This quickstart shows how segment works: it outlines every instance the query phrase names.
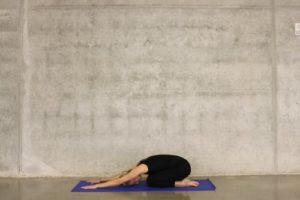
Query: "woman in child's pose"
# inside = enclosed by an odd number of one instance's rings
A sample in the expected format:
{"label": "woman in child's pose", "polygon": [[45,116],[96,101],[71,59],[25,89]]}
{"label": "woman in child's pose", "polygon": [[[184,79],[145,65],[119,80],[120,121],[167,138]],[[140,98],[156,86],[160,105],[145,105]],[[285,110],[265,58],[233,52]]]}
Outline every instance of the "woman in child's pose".
{"label": "woman in child's pose", "polygon": [[123,184],[128,185],[133,185],[138,184],[141,179],[141,174],[147,174],[148,176],[146,180],[148,186],[157,187],[181,187],[198,186],[199,182],[186,179],[191,172],[191,168],[189,162],[185,159],[179,156],[173,155],[154,155],[140,161],[138,163],[135,167],[118,176],[107,178],[103,178],[92,180],[86,180],[93,185],[84,186],[81,188],[88,189],[102,188],[116,186]]}

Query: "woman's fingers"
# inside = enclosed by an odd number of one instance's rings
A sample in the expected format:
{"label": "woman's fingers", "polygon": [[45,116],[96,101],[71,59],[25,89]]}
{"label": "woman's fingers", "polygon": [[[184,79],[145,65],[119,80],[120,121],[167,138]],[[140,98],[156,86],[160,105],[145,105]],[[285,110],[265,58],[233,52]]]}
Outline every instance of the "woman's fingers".
{"label": "woman's fingers", "polygon": [[93,185],[88,185],[90,186],[86,186],[80,187],[83,189],[94,189],[98,188]]}

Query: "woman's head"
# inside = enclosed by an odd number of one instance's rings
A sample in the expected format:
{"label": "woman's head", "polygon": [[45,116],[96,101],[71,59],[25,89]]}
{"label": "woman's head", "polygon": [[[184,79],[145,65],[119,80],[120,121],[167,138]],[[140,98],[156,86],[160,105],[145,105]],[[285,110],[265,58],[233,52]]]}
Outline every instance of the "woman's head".
{"label": "woman's head", "polygon": [[[138,184],[142,177],[141,175],[138,176],[124,183],[124,185],[134,185]],[[134,167],[128,170],[124,171],[123,171],[119,177],[122,177],[130,173],[131,171]]]}

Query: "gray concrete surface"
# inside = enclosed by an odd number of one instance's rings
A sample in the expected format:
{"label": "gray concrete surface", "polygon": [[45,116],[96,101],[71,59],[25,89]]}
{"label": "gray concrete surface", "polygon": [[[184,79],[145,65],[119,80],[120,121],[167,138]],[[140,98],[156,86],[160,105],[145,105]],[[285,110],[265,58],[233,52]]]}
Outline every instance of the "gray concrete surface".
{"label": "gray concrete surface", "polygon": [[0,0],[1,64],[0,107],[2,105],[0,127],[0,176],[104,176],[129,167],[143,157],[159,153],[179,154],[191,161],[194,175],[265,174],[300,173],[299,156],[300,141],[298,132],[299,110],[299,38],[294,35],[294,24],[300,21],[298,1],[270,0],[182,1],[152,1],[121,0],[117,1],[25,0],[19,2]]}
{"label": "gray concrete surface", "polygon": [[20,114],[19,103],[19,86],[20,58],[20,30],[19,26],[20,22],[19,16],[20,18],[20,1],[5,1],[1,0],[0,3],[0,176],[17,175],[19,171],[19,118]]}
{"label": "gray concrete surface", "polygon": [[[300,161],[299,157],[300,147],[300,136],[299,132],[300,128],[300,78],[300,36],[296,37],[289,37],[295,33],[294,28],[289,28],[294,25],[296,21],[300,22],[300,7],[284,8],[278,7],[276,15],[277,40],[278,70],[278,110],[279,114],[278,127],[278,170],[284,172],[299,172]],[[300,4],[298,0],[298,7]]]}
{"label": "gray concrete surface", "polygon": [[275,0],[276,5],[281,6],[286,6],[291,7],[289,6],[293,7],[296,6],[300,6],[300,2],[297,0]]}
{"label": "gray concrete surface", "polygon": [[139,200],[143,199],[152,200],[164,199],[171,200],[194,200],[198,199],[217,200],[251,200],[255,199],[272,200],[299,200],[300,196],[300,176],[241,176],[239,177],[212,177],[211,179],[217,188],[216,191],[188,192],[134,192],[112,193],[70,193],[71,189],[78,183],[79,179],[26,179],[0,179],[0,194],[3,199],[12,200],[50,200],[54,199],[75,200],[79,199],[92,200],[96,199],[125,200]]}
{"label": "gray concrete surface", "polygon": [[[83,0],[85,1],[69,0],[58,1],[56,0],[29,0],[29,6],[48,6],[52,7],[61,6],[66,6],[70,5],[74,6],[88,6],[92,5],[93,6],[101,5],[126,6],[147,5],[154,6],[152,5],[167,6],[172,6],[176,5],[184,7],[185,6],[198,6],[196,5],[205,6],[222,6],[220,7],[227,6],[269,6],[272,0],[263,0],[265,1],[257,0],[222,0],[224,1],[216,0],[178,0],[166,0],[162,1],[158,0],[115,0],[114,1],[108,0]],[[289,0],[292,1],[294,0]]]}

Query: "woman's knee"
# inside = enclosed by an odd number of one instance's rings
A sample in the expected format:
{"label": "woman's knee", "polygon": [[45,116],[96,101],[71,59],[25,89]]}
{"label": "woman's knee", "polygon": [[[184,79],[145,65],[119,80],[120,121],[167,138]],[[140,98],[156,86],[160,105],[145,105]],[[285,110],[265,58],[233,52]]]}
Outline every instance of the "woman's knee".
{"label": "woman's knee", "polygon": [[154,178],[150,176],[149,176],[146,181],[148,186],[155,187],[157,187],[157,185],[159,181]]}
{"label": "woman's knee", "polygon": [[170,180],[166,180],[156,179],[151,177],[149,178],[148,176],[147,181],[147,185],[151,187],[174,187],[175,181]]}
{"label": "woman's knee", "polygon": [[183,161],[185,162],[182,162],[179,168],[179,171],[178,175],[184,178],[190,175],[191,171],[191,167],[189,163],[187,161]]}

